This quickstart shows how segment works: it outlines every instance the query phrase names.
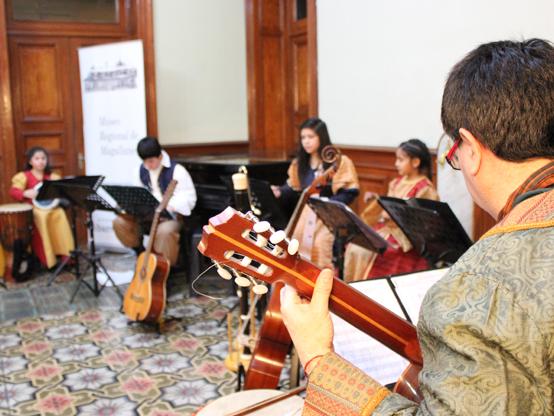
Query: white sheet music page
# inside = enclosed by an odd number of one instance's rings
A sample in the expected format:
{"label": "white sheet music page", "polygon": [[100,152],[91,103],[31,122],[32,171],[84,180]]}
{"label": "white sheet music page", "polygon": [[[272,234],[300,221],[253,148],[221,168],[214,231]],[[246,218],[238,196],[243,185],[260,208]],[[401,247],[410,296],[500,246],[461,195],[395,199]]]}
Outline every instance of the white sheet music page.
{"label": "white sheet music page", "polygon": [[412,274],[399,276],[391,278],[397,293],[403,304],[414,325],[417,324],[419,316],[419,310],[424,297],[430,287],[447,273],[449,269],[447,268],[443,268],[434,270],[414,273]]}
{"label": "white sheet music page", "polygon": [[[332,313],[335,334],[334,339],[335,352],[349,361],[382,384],[387,384],[396,382],[402,372],[410,362],[338,317]],[[392,279],[396,289],[412,320],[417,320],[419,307],[427,289],[448,271],[447,268],[429,271],[403,275]],[[385,279],[352,282],[353,287],[399,316],[405,317],[391,288]]]}

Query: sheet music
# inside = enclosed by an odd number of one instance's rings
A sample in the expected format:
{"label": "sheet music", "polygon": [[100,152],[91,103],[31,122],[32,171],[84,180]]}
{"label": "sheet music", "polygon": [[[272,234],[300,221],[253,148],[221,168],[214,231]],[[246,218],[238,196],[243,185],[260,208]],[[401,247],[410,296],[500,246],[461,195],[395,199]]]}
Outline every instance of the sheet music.
{"label": "sheet music", "polygon": [[[334,341],[335,352],[349,361],[382,384],[387,384],[396,382],[402,372],[408,365],[408,361],[375,340],[338,317],[332,314],[335,334]],[[417,319],[420,304],[428,288],[444,275],[449,269],[438,269],[399,276],[392,279],[398,294],[406,308],[412,320]],[[356,282],[350,284],[355,288],[393,312],[400,316],[404,316],[392,290],[385,279],[378,279]]]}
{"label": "sheet music", "polygon": [[101,186],[97,189],[96,193],[110,204],[110,205],[118,210],[122,209],[121,208],[115,199],[105,190],[103,186]]}
{"label": "sheet music", "polygon": [[397,293],[415,326],[418,322],[420,305],[426,293],[432,285],[445,275],[449,269],[447,268],[443,268],[429,271],[415,273],[408,275],[399,276],[391,278]]}

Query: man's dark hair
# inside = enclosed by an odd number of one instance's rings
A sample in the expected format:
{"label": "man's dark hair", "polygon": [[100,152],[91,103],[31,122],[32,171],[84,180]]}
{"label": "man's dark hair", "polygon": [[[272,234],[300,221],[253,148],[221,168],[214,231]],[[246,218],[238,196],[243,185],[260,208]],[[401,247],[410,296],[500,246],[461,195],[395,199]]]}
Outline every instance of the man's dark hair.
{"label": "man's dark hair", "polygon": [[[322,149],[326,146],[331,144],[330,136],[325,122],[317,117],[312,117],[303,121],[299,128],[299,135],[303,129],[308,128],[314,131],[315,134],[319,137],[320,143],[318,150],[319,155],[321,156]],[[309,160],[310,162],[310,156],[304,149],[302,145],[301,139],[299,139],[299,146],[297,154],[298,162],[298,174],[301,181],[310,169]],[[327,169],[330,165],[323,162],[323,169]]]}
{"label": "man's dark hair", "polygon": [[447,80],[442,99],[441,117],[444,130],[453,138],[458,128],[465,128],[473,134],[497,156],[505,160],[520,161],[536,157],[554,157],[554,48],[549,42],[539,39],[531,39],[522,42],[508,41],[493,42],[481,45],[471,52],[451,70]]}
{"label": "man's dark hair", "polygon": [[157,138],[148,136],[147,136],[140,140],[137,146],[137,151],[141,159],[144,160],[153,157],[159,157],[162,153],[162,149],[159,143]]}

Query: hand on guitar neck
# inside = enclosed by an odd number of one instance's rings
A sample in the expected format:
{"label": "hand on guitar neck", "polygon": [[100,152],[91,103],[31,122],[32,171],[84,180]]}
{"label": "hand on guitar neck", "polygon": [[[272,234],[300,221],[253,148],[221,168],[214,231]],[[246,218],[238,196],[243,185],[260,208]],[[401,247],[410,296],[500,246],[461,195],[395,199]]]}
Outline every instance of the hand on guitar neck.
{"label": "hand on guitar neck", "polygon": [[335,314],[388,347],[410,361],[415,372],[410,372],[406,397],[418,401],[417,393],[417,371],[423,363],[416,330],[414,326],[339,279],[330,279],[330,271],[323,272],[298,254],[296,250],[291,250],[284,232],[277,232],[266,222],[261,222],[250,213],[245,215],[229,207],[217,216],[211,218],[208,225],[204,226],[202,239],[198,247],[200,252],[215,262],[222,277],[231,278],[231,273],[224,268],[231,268],[238,279],[255,281],[260,280],[270,284],[282,282],[289,286],[282,297],[283,306],[281,311],[290,330],[290,334],[299,352],[301,361],[305,366],[313,358],[331,351],[333,334],[329,311]]}
{"label": "hand on guitar neck", "polygon": [[[285,324],[297,351],[301,363],[307,372],[316,365],[315,360],[333,350],[333,326],[328,306],[333,284],[333,272],[326,268],[320,274],[315,285],[311,301],[301,298],[293,287],[287,285],[281,291],[281,313]],[[309,361],[311,368],[305,368]]]}

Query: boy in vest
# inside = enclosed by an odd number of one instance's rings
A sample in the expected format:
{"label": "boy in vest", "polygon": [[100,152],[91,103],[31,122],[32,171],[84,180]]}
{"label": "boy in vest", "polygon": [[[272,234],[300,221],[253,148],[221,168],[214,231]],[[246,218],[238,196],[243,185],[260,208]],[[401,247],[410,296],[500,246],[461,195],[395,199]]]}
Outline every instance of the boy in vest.
{"label": "boy in vest", "polygon": [[[177,185],[167,207],[167,211],[175,215],[176,219],[162,219],[157,230],[153,249],[157,253],[162,255],[169,260],[172,266],[176,264],[178,258],[180,231],[183,225],[180,216],[189,216],[196,203],[196,192],[190,176],[185,168],[171,160],[168,154],[162,149],[156,137],[145,137],[138,142],[137,151],[143,162],[140,167],[139,173],[140,184],[145,187],[160,201],[171,180],[177,180]],[[124,246],[132,248],[138,254],[144,250],[142,242],[144,234],[149,233],[148,224],[138,218],[126,215],[119,215],[113,222],[113,227],[116,235]]]}

